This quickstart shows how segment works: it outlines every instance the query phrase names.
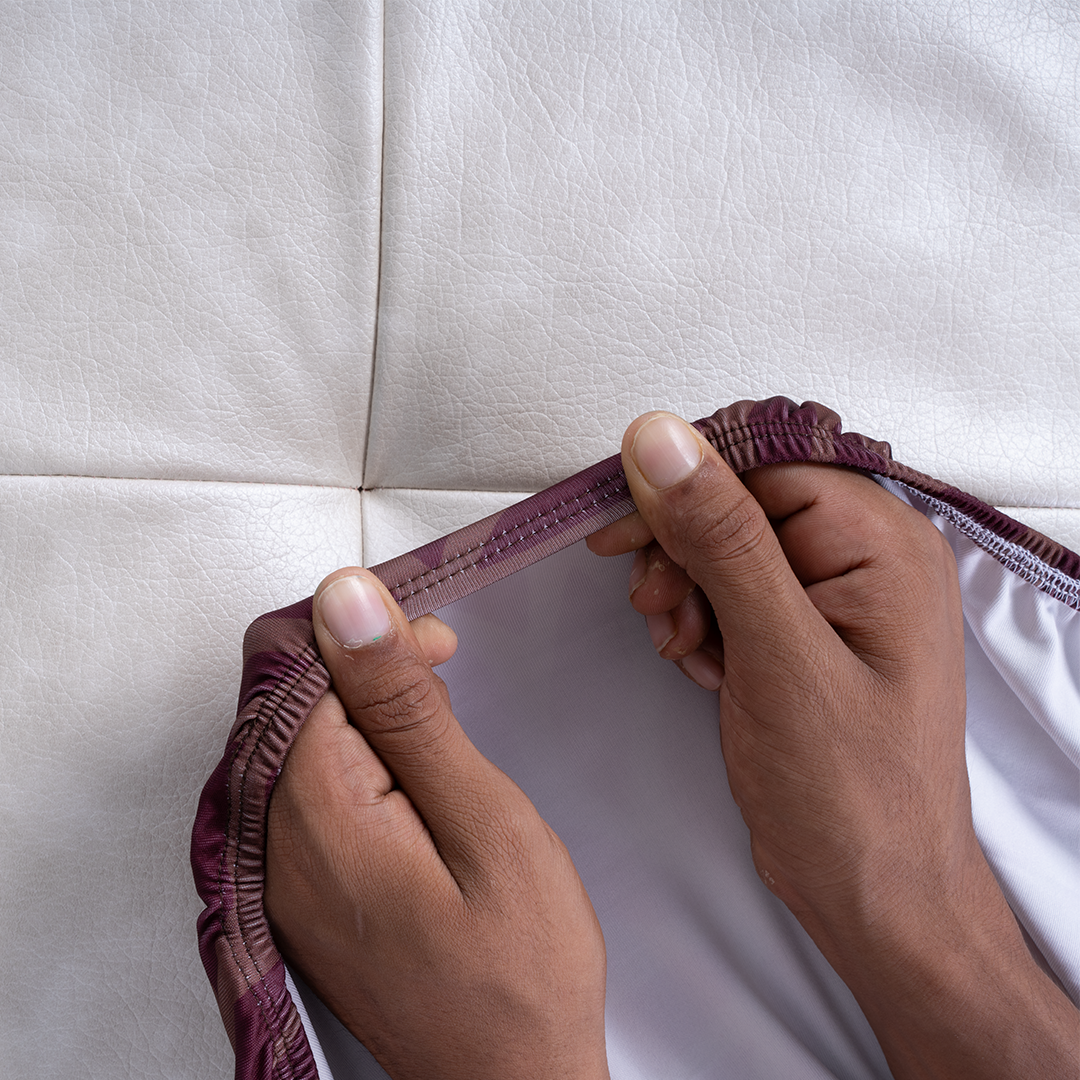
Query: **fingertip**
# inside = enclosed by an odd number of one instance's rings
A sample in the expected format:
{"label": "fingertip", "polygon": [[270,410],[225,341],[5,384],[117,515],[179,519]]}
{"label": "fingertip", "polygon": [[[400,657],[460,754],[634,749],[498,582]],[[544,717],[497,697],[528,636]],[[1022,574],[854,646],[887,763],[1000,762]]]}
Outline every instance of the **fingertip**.
{"label": "fingertip", "polygon": [[320,624],[339,647],[351,651],[376,643],[386,637],[393,628],[392,600],[378,581],[369,571],[358,566],[338,571],[324,579],[317,590],[313,602],[313,615],[317,633]]}
{"label": "fingertip", "polygon": [[701,590],[695,588],[689,595],[669,610],[646,614],[646,625],[655,649],[662,658],[677,661],[700,649],[709,637],[712,623],[712,609]]}
{"label": "fingertip", "polygon": [[631,599],[644,582],[647,576],[648,568],[648,559],[645,549],[639,549],[635,554],[631,567],[628,585],[628,594]]}
{"label": "fingertip", "polygon": [[631,605],[640,613],[647,616],[677,608],[695,590],[695,583],[659,544],[652,544],[638,552],[632,564],[628,586]]}
{"label": "fingertip", "polygon": [[456,651],[458,643],[457,636],[453,629],[432,614],[425,614],[412,621],[410,625],[425,657],[430,665],[437,666],[451,659]]}
{"label": "fingertip", "polygon": [[619,556],[644,547],[654,539],[652,531],[636,510],[625,517],[597,531],[586,538],[586,545],[593,553],[603,557]]}
{"label": "fingertip", "polygon": [[676,632],[676,627],[674,619],[671,613],[666,611],[646,616],[646,626],[653,645],[658,654],[663,655],[664,650],[675,636]]}
{"label": "fingertip", "polygon": [[686,675],[705,690],[712,692],[718,691],[724,680],[725,674],[724,666],[714,657],[702,649],[698,649],[681,659],[678,664]]}
{"label": "fingertip", "polygon": [[704,441],[697,431],[682,418],[667,412],[654,412],[638,418],[628,429],[624,441],[624,461],[629,458],[641,479],[657,492],[684,482],[699,468],[704,458]]}

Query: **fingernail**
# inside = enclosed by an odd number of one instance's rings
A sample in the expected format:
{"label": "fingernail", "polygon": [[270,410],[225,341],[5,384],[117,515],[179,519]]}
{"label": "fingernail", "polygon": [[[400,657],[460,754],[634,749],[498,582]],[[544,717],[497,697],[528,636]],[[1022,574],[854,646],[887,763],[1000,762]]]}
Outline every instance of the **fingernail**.
{"label": "fingernail", "polygon": [[684,670],[698,685],[709,691],[717,691],[724,680],[724,667],[712,656],[699,649],[682,659],[681,663]]}
{"label": "fingernail", "polygon": [[658,614],[646,616],[646,623],[654,647],[659,653],[675,635],[676,630],[674,620],[670,613],[665,612]]}
{"label": "fingernail", "polygon": [[377,587],[370,581],[354,575],[335,580],[320,594],[319,605],[321,614],[330,633],[344,648],[353,649],[376,642],[387,633],[391,625],[390,617]]}
{"label": "fingernail", "polygon": [[634,461],[648,483],[659,490],[669,487],[690,476],[702,460],[701,446],[692,429],[682,420],[671,415],[661,415],[645,423],[636,433],[631,450]]}
{"label": "fingernail", "polygon": [[636,553],[631,568],[629,582],[629,595],[632,597],[637,588],[644,582],[647,572],[647,558],[644,549],[639,549]]}

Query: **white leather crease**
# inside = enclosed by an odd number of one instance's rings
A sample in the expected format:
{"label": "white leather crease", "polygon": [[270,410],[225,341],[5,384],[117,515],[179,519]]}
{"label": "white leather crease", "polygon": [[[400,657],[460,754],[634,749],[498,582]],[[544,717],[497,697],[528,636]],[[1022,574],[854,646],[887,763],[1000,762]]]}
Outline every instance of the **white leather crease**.
{"label": "white leather crease", "polygon": [[[570,849],[604,929],[609,958],[607,1028],[612,1079],[783,1076],[795,1080],[830,1077],[887,1079],[890,1075],[872,1032],[848,991],[786,909],[760,883],[750,859],[746,829],[727,789],[717,732],[715,696],[699,689],[654,653],[642,622],[626,601],[627,560],[599,560],[580,543],[439,612],[460,636],[458,655],[442,668],[458,716],[479,748],[520,784]],[[1067,989],[1076,998],[1080,963],[1074,913],[1080,906],[1080,789],[1074,757],[1080,721],[1080,614],[1030,586],[923,505],[956,551],[967,617],[968,753],[976,828],[992,865],[1021,922]],[[338,1077],[368,1079],[386,1075],[327,1011],[309,997],[310,1018]]]}

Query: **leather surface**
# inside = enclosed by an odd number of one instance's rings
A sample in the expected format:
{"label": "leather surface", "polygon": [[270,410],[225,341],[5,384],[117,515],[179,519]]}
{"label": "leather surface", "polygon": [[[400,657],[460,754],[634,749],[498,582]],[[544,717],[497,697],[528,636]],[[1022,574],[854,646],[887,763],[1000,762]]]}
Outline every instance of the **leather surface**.
{"label": "leather surface", "polygon": [[304,596],[335,566],[395,556],[614,452],[625,422],[649,407],[671,408],[695,418],[739,397],[814,397],[838,409],[848,428],[891,441],[897,459],[965,488],[1080,549],[1080,358],[1077,19],[1069,5],[907,3],[841,9],[832,4],[550,3],[175,3],[26,5],[0,0],[0,678],[0,1074],[33,1077],[226,1077],[233,1065],[195,950],[187,839],[196,793],[222,746],[234,711],[242,630],[254,615]]}
{"label": "leather surface", "polygon": [[865,5],[724,3],[444,3],[387,5],[383,281],[368,482],[382,486],[539,488],[605,455],[634,414],[662,406],[697,417],[725,401],[778,394],[830,403],[853,431],[892,433],[896,458],[995,503],[1080,506],[1080,476],[1060,447],[1080,433],[1078,176],[1077,19],[1068,5],[903,3]]}
{"label": "leather surface", "polygon": [[201,906],[190,882],[187,852],[197,795],[221,752],[236,702],[243,631],[252,617],[310,592],[327,571],[359,559],[360,499],[356,491],[264,485],[9,477],[0,482],[0,648],[5,682],[0,701],[0,819],[2,826],[0,929],[0,1076],[223,1077],[232,1074],[231,1053],[199,961],[193,925]]}
{"label": "leather surface", "polygon": [[0,9],[5,30],[0,48],[0,208],[4,224],[0,252],[0,467],[7,473],[51,473],[360,485],[369,398],[378,260],[381,37],[377,4],[205,3],[26,5],[8,1]]}

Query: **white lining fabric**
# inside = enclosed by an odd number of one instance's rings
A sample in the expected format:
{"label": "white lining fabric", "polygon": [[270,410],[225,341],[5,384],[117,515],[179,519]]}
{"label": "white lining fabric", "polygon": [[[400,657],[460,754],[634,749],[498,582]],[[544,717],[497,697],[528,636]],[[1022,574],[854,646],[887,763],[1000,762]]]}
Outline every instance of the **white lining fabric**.
{"label": "white lining fabric", "polygon": [[[609,1061],[613,1080],[747,1080],[755,1078],[886,1080],[890,1074],[875,1038],[849,992],[786,909],[760,884],[750,859],[746,829],[728,791],[717,733],[715,696],[700,690],[654,654],[644,627],[625,599],[628,560],[599,560],[578,544],[440,611],[460,637],[458,655],[442,668],[458,717],[480,749],[519,783],[570,849],[604,929],[609,959],[607,1017]],[[976,830],[994,870],[1027,934],[1075,1001],[1080,983],[1080,951],[1076,913],[1080,908],[1080,614],[1013,573],[913,492],[885,485],[929,515],[956,552],[967,620],[968,756]],[[375,1080],[386,1074],[311,994],[304,1022],[314,1049],[322,1039],[336,1080]]]}
{"label": "white lining fabric", "polygon": [[1037,589],[989,555],[972,536],[941,517],[921,496],[906,500],[922,510],[947,538],[956,558],[964,604],[968,704],[967,753],[975,830],[1006,896],[1028,934],[1074,1002],[1080,1000],[1080,611]]}

